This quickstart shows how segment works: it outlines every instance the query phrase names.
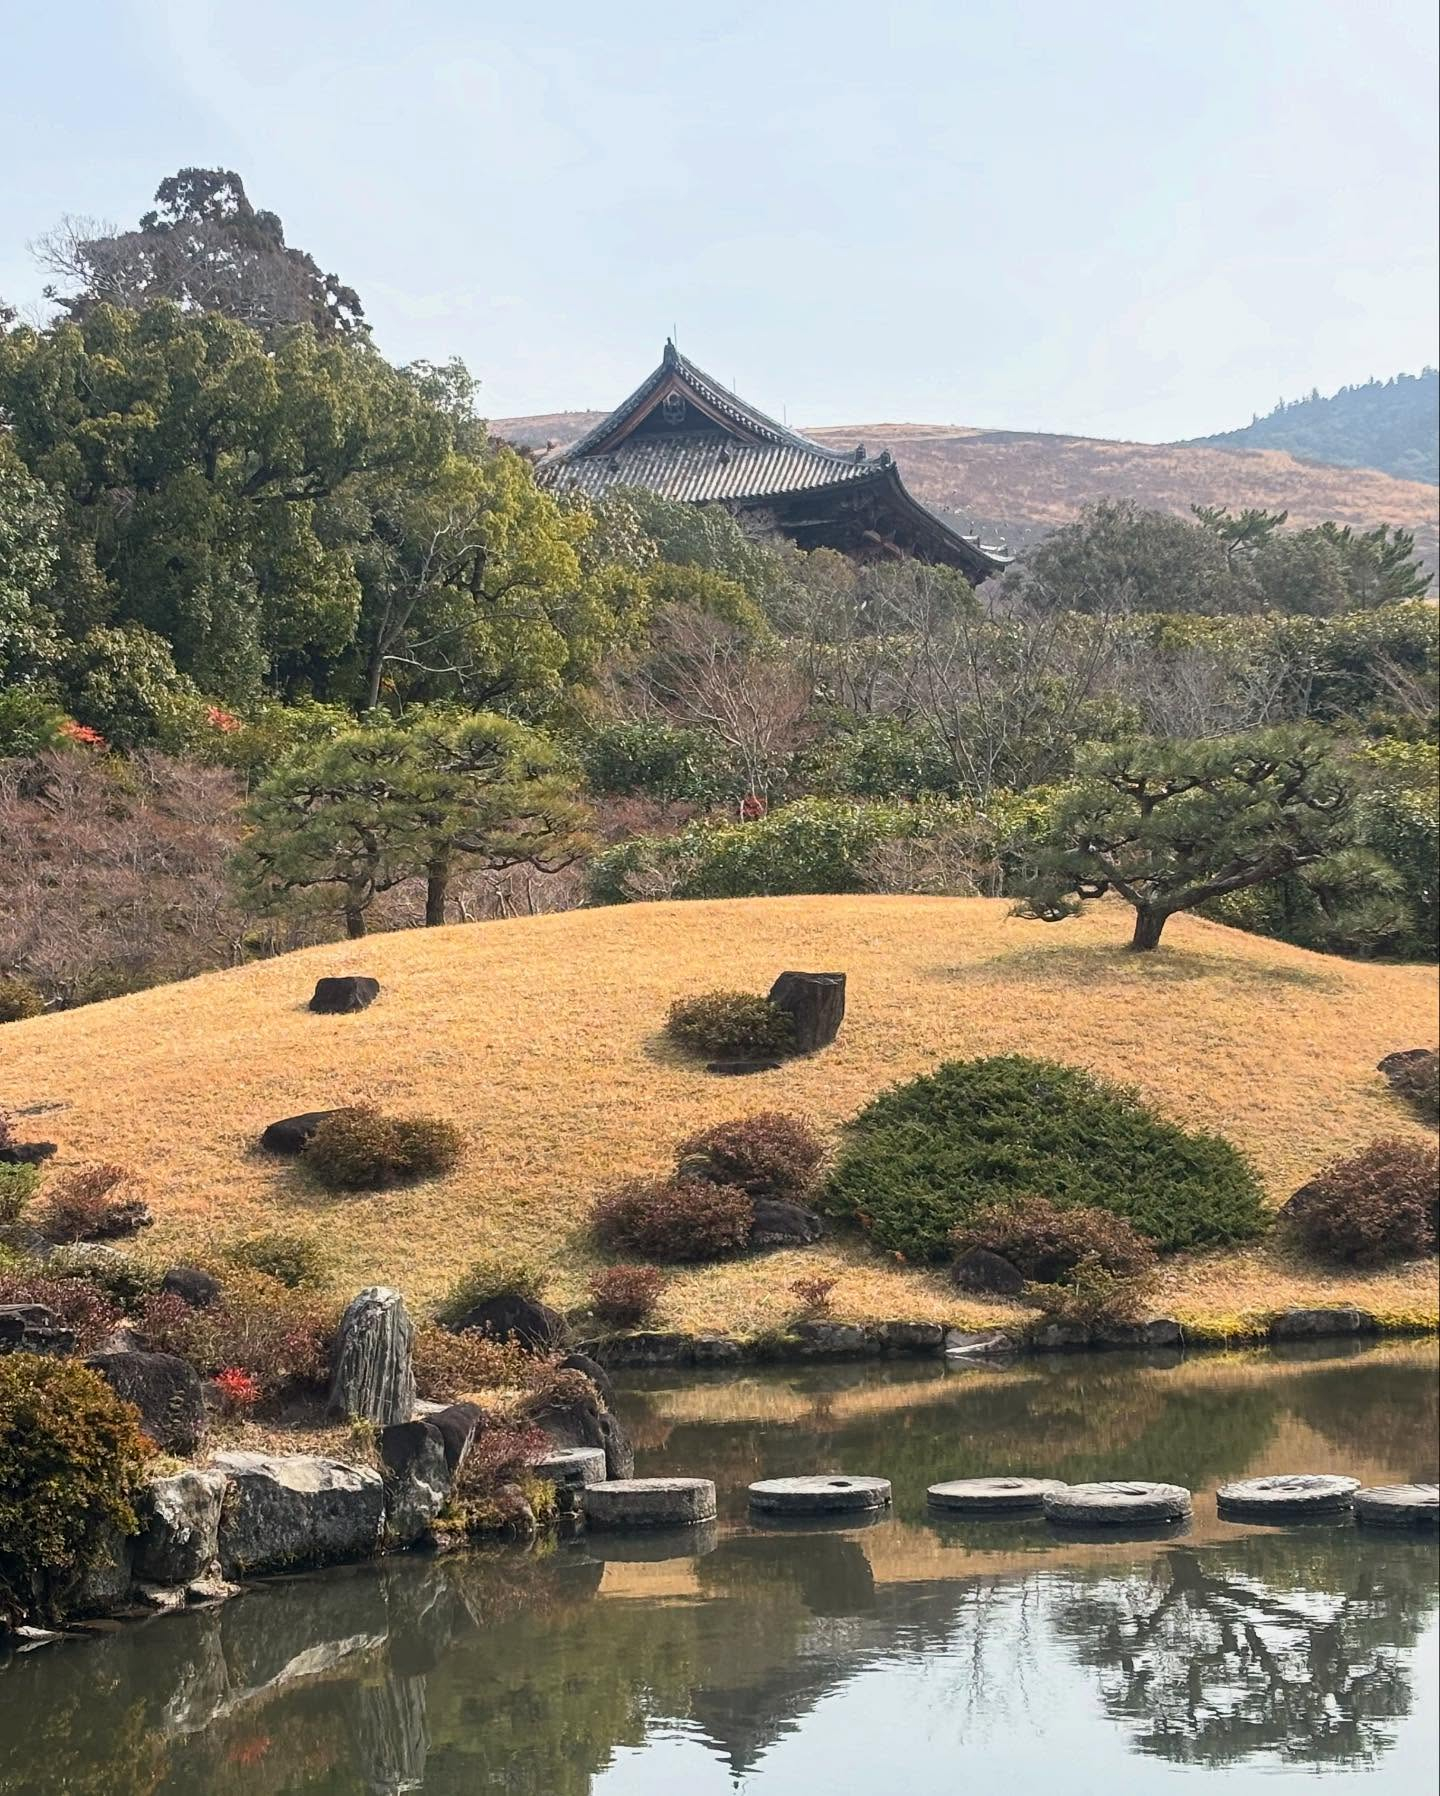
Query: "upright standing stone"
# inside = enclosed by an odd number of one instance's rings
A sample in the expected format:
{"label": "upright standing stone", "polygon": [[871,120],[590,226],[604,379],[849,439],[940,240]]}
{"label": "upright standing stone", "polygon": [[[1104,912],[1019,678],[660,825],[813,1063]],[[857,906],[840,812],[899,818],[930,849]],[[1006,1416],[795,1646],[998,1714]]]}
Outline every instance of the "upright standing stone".
{"label": "upright standing stone", "polygon": [[802,1054],[814,1053],[834,1041],[844,1016],[846,997],[846,975],[842,973],[805,973],[786,970],[775,982],[769,994],[770,1001],[791,1015],[795,1026],[795,1052]]}
{"label": "upright standing stone", "polygon": [[416,1390],[412,1359],[413,1328],[400,1293],[393,1288],[377,1286],[364,1289],[349,1304],[342,1319],[337,1340],[330,1402],[331,1410],[352,1420],[360,1418],[381,1426],[409,1420],[414,1410]]}

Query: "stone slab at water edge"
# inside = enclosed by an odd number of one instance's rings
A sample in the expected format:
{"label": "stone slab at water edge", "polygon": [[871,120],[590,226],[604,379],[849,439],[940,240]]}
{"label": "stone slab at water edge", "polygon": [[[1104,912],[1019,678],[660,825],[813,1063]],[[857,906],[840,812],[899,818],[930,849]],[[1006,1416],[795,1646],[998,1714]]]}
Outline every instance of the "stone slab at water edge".
{"label": "stone slab at water edge", "polygon": [[1367,1525],[1436,1527],[1440,1522],[1440,1484],[1412,1483],[1399,1485],[1358,1489],[1354,1495],[1353,1506],[1356,1520]]}
{"label": "stone slab at water edge", "polygon": [[842,1474],[793,1477],[757,1481],[748,1487],[749,1505],[757,1513],[781,1515],[826,1515],[878,1510],[890,1506],[892,1495],[891,1482],[883,1478]]}
{"label": "stone slab at water edge", "polygon": [[1047,1494],[1063,1492],[1067,1488],[1062,1481],[1020,1477],[985,1477],[942,1482],[929,1486],[927,1493],[928,1502],[936,1508],[970,1514],[1012,1514],[1041,1511]]}
{"label": "stone slab at water edge", "polygon": [[377,1470],[317,1456],[232,1451],[214,1454],[211,1464],[228,1478],[217,1535],[222,1569],[228,1578],[249,1572],[370,1557],[379,1550],[384,1504],[382,1477]]}
{"label": "stone slab at water edge", "polygon": [[1290,1474],[1268,1476],[1231,1482],[1219,1487],[1217,1494],[1217,1510],[1221,1516],[1257,1520],[1272,1518],[1280,1519],[1322,1514],[1336,1514],[1348,1512],[1359,1483],[1357,1479],[1339,1476]]}
{"label": "stone slab at water edge", "polygon": [[567,1488],[583,1488],[601,1484],[607,1480],[606,1452],[601,1447],[575,1447],[559,1449],[549,1454],[530,1468],[534,1476]]}
{"label": "stone slab at water edge", "polygon": [[1045,1495],[1043,1505],[1046,1518],[1055,1523],[1082,1526],[1162,1523],[1189,1519],[1193,1510],[1191,1491],[1177,1485],[1136,1481],[1110,1481],[1071,1485]]}
{"label": "stone slab at water edge", "polygon": [[614,1480],[589,1487],[585,1493],[585,1513],[588,1524],[595,1528],[663,1527],[686,1526],[717,1518],[716,1488],[713,1480],[697,1478],[662,1477]]}

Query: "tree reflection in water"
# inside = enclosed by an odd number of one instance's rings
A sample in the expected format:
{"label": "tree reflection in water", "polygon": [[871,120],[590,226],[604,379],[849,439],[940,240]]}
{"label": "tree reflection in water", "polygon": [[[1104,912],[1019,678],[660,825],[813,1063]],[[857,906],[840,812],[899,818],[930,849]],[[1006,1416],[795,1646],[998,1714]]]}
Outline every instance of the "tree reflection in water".
{"label": "tree reflection in water", "polygon": [[1097,1671],[1106,1711],[1132,1728],[1136,1747],[1178,1763],[1226,1765],[1262,1757],[1316,1765],[1358,1764],[1372,1760],[1394,1740],[1394,1721],[1408,1714],[1413,1700],[1408,1657],[1432,1609],[1436,1582],[1433,1555],[1423,1542],[1376,1544],[1344,1524],[1250,1538],[1218,1550],[1166,1549],[1148,1566],[1070,1584],[1052,1605],[1052,1624],[1085,1663]]}

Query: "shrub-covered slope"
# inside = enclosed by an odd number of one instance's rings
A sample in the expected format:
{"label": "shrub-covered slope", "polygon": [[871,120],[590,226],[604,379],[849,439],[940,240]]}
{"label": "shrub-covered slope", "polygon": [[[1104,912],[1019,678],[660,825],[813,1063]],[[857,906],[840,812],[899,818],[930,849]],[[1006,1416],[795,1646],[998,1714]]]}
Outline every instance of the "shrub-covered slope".
{"label": "shrub-covered slope", "polygon": [[[337,1261],[337,1289],[389,1279],[423,1303],[485,1250],[529,1248],[556,1259],[551,1296],[577,1302],[595,1260],[582,1221],[598,1188],[669,1169],[680,1139],[746,1110],[808,1113],[828,1137],[882,1089],[950,1060],[1013,1052],[1072,1063],[1136,1088],[1163,1118],[1226,1136],[1250,1156],[1277,1204],[1325,1163],[1384,1134],[1428,1138],[1374,1068],[1383,1053],[1435,1041],[1435,970],[1339,961],[1182,916],[1157,956],[1124,953],[1131,913],[1104,905],[1057,927],[1011,919],[1002,900],[820,897],[643,905],[383,936],[320,948],[0,1029],[0,1105],[20,1112],[24,1134],[58,1141],[57,1168],[82,1160],[119,1160],[140,1172],[155,1221],[143,1250],[168,1257],[206,1251],[266,1227],[316,1232]],[[682,1272],[666,1292],[660,1320],[674,1326],[760,1328],[786,1320],[791,1280],[821,1270],[837,1272],[836,1314],[951,1317],[966,1308],[937,1276],[906,1269],[859,1243],[844,1242]],[[724,984],[764,991],[783,968],[846,971],[850,1012],[834,1048],[751,1079],[715,1079],[664,1037],[671,999]],[[464,1157],[454,1172],[383,1193],[325,1193],[292,1164],[256,1154],[255,1139],[270,1120],[323,1106],[361,1104],[451,1119],[464,1135]],[[1421,1272],[1336,1279],[1276,1259],[1268,1246],[1166,1272],[1165,1303],[1234,1307],[1348,1296],[1401,1307],[1434,1300]],[[354,971],[380,978],[381,999],[356,1016],[316,1017],[305,1006],[317,976]]]}

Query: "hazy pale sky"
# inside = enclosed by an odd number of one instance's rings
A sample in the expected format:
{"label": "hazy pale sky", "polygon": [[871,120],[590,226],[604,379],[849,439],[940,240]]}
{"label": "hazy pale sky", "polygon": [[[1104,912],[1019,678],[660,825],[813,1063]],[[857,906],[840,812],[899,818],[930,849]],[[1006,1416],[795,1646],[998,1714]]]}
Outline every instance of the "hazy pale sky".
{"label": "hazy pale sky", "polygon": [[394,360],[461,354],[479,378],[488,415],[612,406],[650,370],[673,323],[684,352],[762,406],[801,424],[918,420],[1165,440],[1240,425],[1276,400],[1436,360],[1437,51],[1435,0],[721,0],[721,4],[486,0],[69,0],[0,0],[0,294],[28,309],[43,283],[24,246],[68,212],[133,225],[164,175],[187,163],[237,168],[256,204],[280,212],[289,238],[359,290],[381,349]]}

